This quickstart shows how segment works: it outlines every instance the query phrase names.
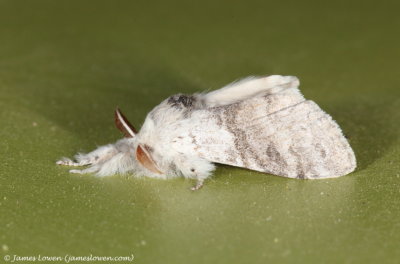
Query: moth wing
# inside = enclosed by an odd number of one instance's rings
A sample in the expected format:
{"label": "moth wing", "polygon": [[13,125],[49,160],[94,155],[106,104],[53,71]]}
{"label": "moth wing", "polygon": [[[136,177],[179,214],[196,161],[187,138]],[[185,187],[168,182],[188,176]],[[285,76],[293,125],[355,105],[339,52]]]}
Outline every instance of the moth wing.
{"label": "moth wing", "polygon": [[295,90],[286,90],[281,93],[256,97],[234,104],[196,112],[191,119],[193,123],[186,136],[180,137],[187,142],[182,142],[181,146],[185,144],[194,155],[198,155],[210,161],[254,170],[291,178],[323,178],[338,177],[352,172],[356,166],[355,156],[351,148],[337,124],[330,116],[320,109],[318,105],[312,101],[306,101],[297,89]]}

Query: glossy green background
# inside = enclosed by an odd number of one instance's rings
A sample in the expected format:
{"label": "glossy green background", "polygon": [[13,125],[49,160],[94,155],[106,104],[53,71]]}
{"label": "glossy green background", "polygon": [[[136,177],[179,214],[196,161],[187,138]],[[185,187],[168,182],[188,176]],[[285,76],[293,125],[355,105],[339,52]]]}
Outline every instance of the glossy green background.
{"label": "glossy green background", "polygon": [[[5,255],[95,255],[114,256],[135,254],[135,263],[398,263],[400,259],[400,67],[400,22],[398,1],[87,1],[10,1],[0,0],[0,263]],[[88,175],[70,175],[67,169],[53,164],[60,156],[71,156],[78,151],[89,151],[99,145],[115,141],[122,136],[113,126],[113,109],[118,105],[138,128],[148,111],[166,97],[177,92],[189,93],[218,88],[240,77],[267,74],[297,75],[300,79],[302,91],[306,97],[315,101],[339,122],[359,158],[357,172],[338,179],[307,181],[288,179],[220,165],[214,176],[200,192],[188,191],[193,182],[182,179],[166,181],[115,176],[101,179]]]}

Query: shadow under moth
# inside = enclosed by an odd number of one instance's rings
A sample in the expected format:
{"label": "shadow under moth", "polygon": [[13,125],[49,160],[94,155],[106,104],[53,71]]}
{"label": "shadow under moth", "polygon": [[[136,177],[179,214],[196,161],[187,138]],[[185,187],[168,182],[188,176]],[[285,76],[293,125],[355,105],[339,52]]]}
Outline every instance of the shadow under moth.
{"label": "shadow under moth", "polygon": [[215,169],[214,163],[220,163],[291,178],[306,179],[314,179],[338,177],[352,172],[356,167],[356,159],[353,151],[336,122],[313,101],[304,99],[298,88],[300,80],[293,76],[272,75],[267,77],[249,77],[214,91],[190,95],[177,94],[168,98],[154,108],[147,116],[139,132],[133,127],[118,108],[115,112],[115,124],[126,136],[114,144],[102,146],[87,154],[78,153],[73,160],[66,158],[59,160],[56,164],[74,166],[89,166],[83,170],[73,169],[70,173],[94,173],[98,176],[106,176],[121,173],[131,173],[135,175],[164,179],[181,176],[197,180],[197,184],[191,190],[198,190]]}

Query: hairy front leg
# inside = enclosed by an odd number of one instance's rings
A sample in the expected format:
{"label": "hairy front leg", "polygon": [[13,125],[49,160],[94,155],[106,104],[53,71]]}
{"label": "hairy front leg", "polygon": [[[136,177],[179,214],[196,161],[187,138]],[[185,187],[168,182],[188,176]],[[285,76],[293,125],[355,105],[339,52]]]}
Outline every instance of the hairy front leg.
{"label": "hairy front leg", "polygon": [[80,153],[79,153],[75,156],[75,160],[72,160],[68,158],[63,158],[56,162],[56,164],[60,165],[73,166],[80,166],[93,165],[97,164],[102,163],[110,159],[115,155],[116,155],[118,151],[115,147],[114,145],[110,144],[108,145],[102,146],[91,152],[86,154]]}
{"label": "hairy front leg", "polygon": [[72,173],[84,174],[89,173],[96,173],[97,176],[107,176],[119,173],[126,173],[134,170],[135,166],[135,161],[133,149],[134,149],[134,142],[129,139],[125,138],[118,141],[114,144],[110,144],[99,147],[95,150],[86,154],[78,153],[75,157],[75,161],[68,158],[63,158],[55,163],[60,165],[75,166],[90,166],[82,170],[78,169],[69,170]]}

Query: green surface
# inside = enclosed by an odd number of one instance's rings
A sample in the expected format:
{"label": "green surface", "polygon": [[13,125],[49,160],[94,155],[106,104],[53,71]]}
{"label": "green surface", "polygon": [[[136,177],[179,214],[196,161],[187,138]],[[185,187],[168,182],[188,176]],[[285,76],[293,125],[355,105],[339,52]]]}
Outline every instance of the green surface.
{"label": "green surface", "polygon": [[[135,254],[134,263],[400,263],[400,73],[400,21],[397,1],[202,1],[155,1],[0,1],[0,241],[1,263],[5,255],[88,255],[115,256]],[[306,97],[315,101],[339,122],[355,151],[358,161],[357,171],[339,179],[307,181],[288,179],[220,165],[213,178],[198,192],[188,191],[193,182],[181,178],[167,181],[116,176],[101,179],[88,175],[70,175],[65,167],[56,167],[55,162],[60,156],[71,156],[78,151],[89,151],[100,145],[115,141],[122,136],[113,126],[113,110],[118,104],[137,128],[143,121],[146,113],[167,96],[178,92],[189,93],[217,88],[239,77],[268,74],[297,75],[302,82],[301,88]]]}

